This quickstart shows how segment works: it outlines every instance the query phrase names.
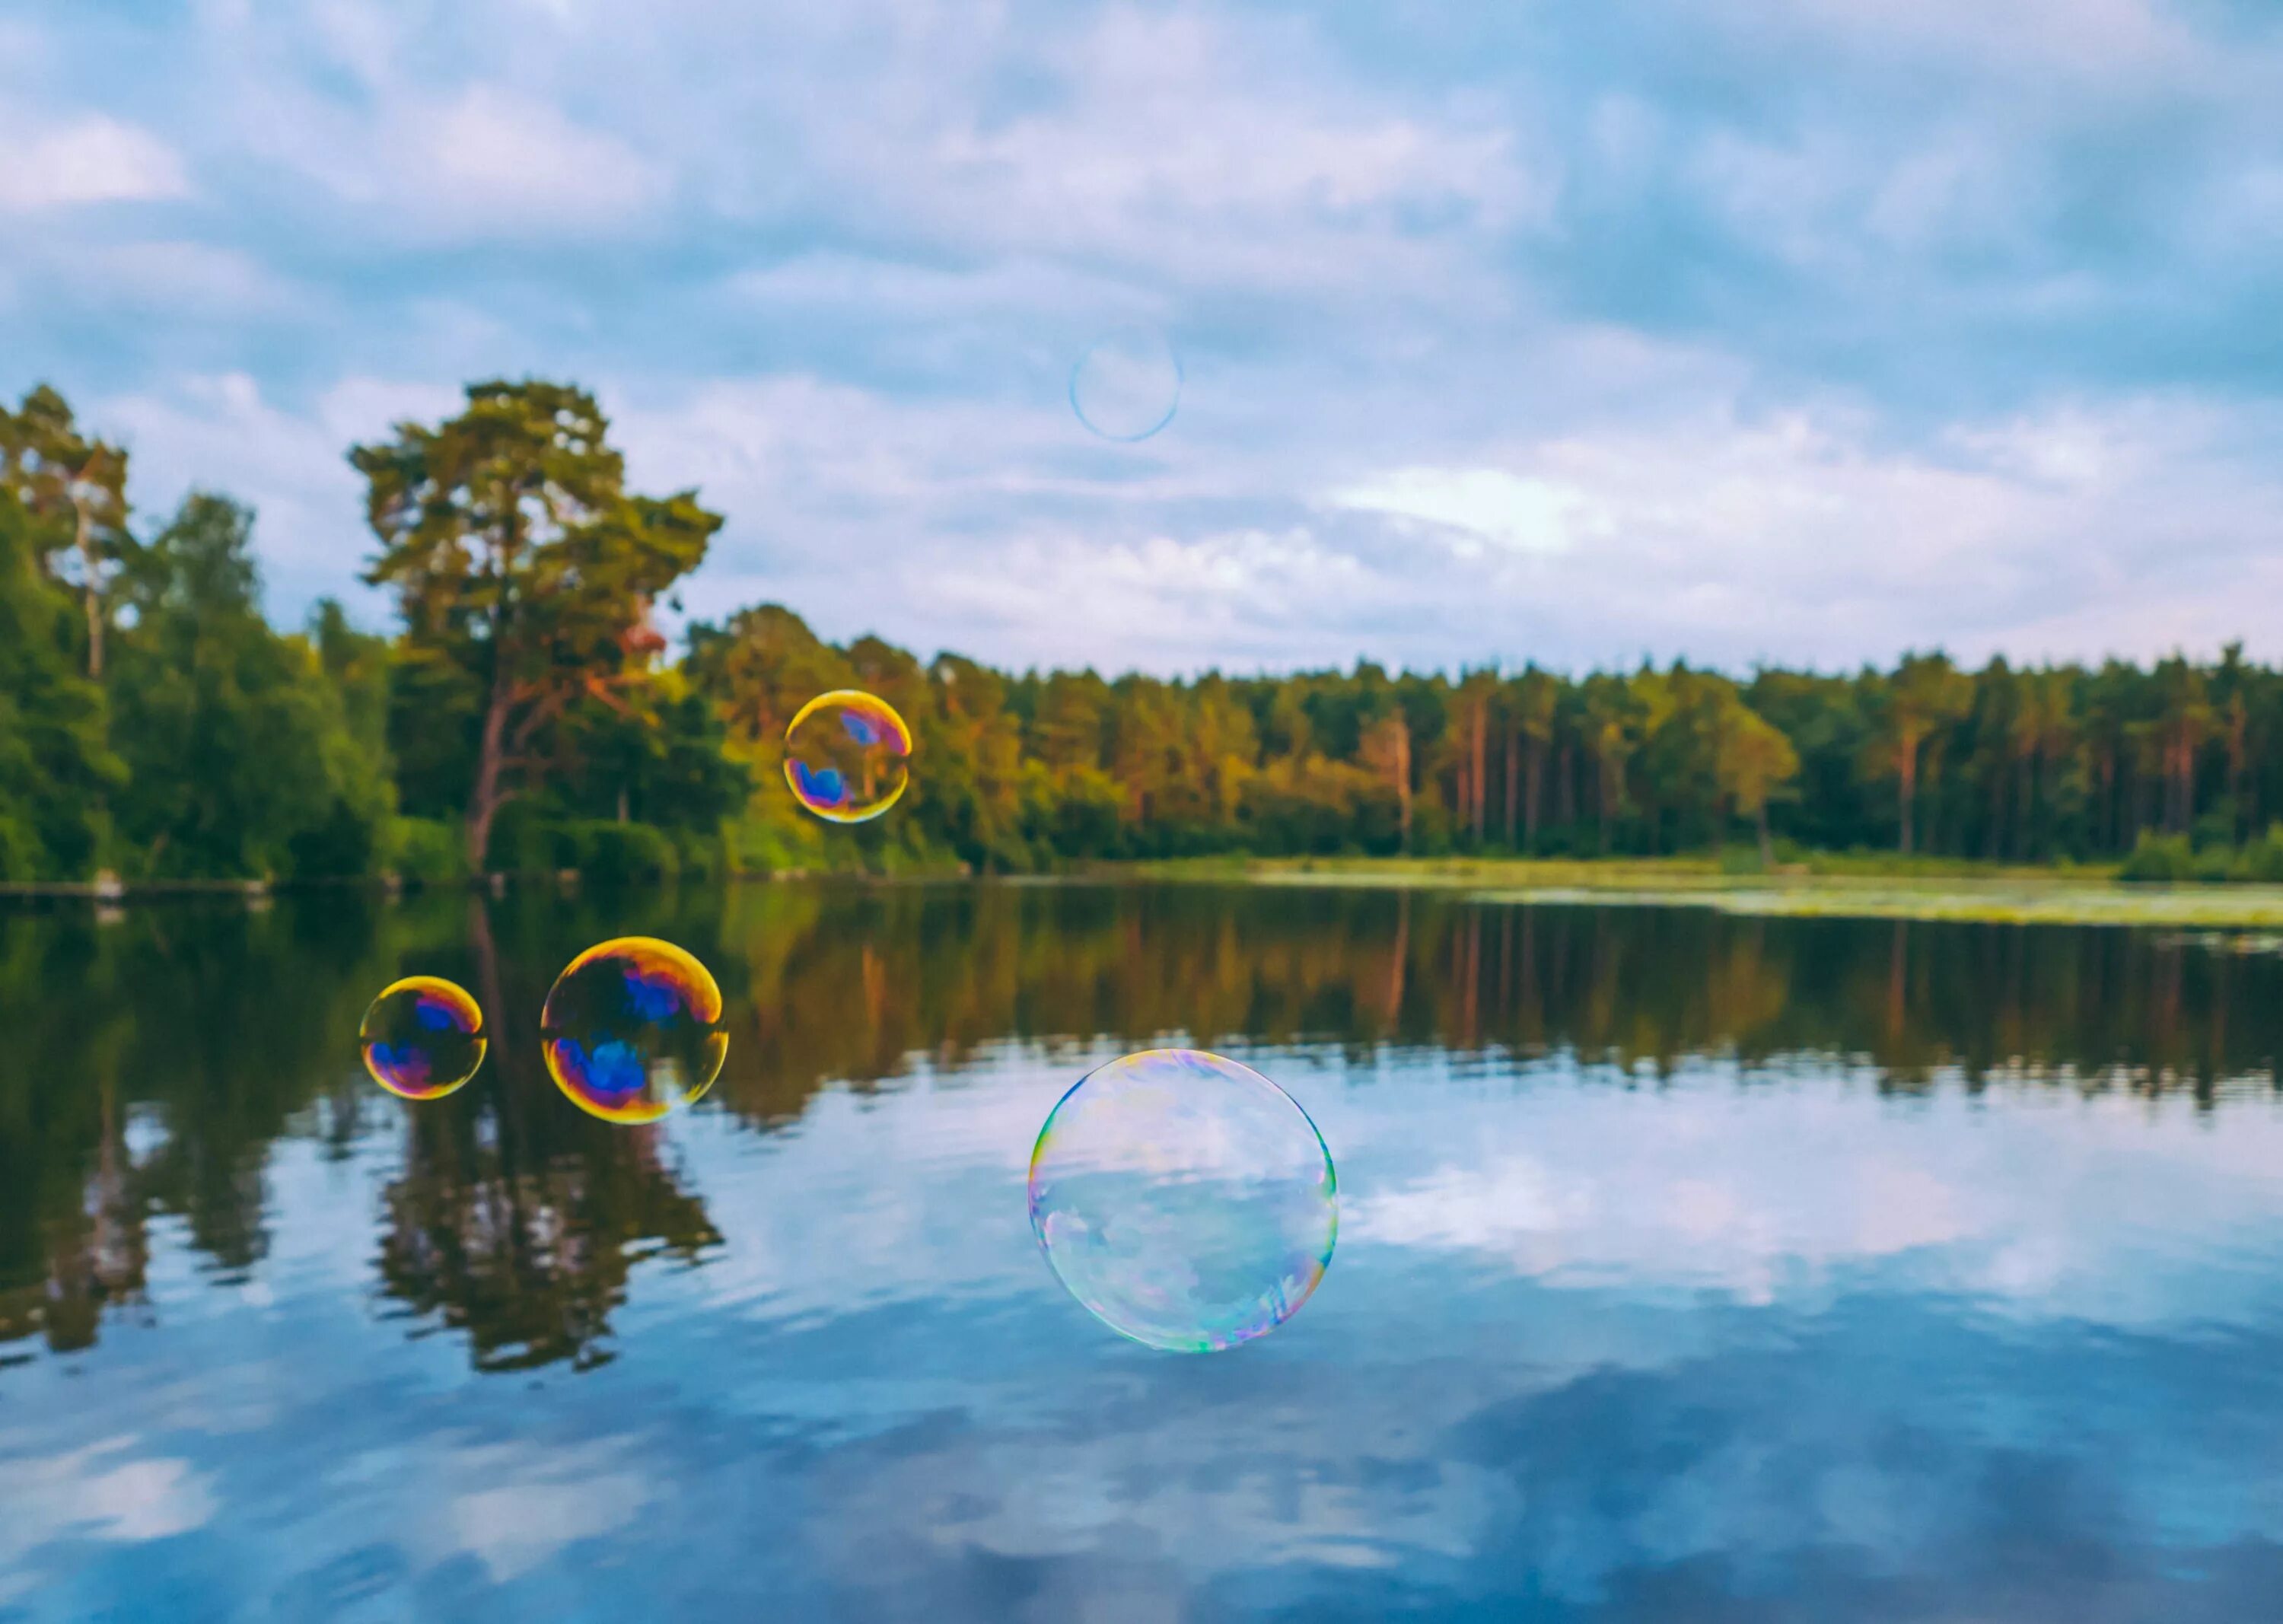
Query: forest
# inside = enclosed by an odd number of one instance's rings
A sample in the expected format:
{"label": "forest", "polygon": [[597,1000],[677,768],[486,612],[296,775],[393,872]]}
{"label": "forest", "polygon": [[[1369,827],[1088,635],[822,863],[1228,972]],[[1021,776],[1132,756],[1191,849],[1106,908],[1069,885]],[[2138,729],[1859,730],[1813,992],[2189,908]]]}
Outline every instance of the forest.
{"label": "forest", "polygon": [[[1962,668],[1939,651],[1907,653],[1890,669],[1721,673],[1682,663],[1579,674],[1541,668],[1523,647],[1498,668],[1413,673],[1360,661],[1350,669],[1188,677],[1001,670],[959,653],[923,658],[871,636],[835,645],[778,604],[690,624],[678,651],[654,622],[724,522],[693,492],[635,492],[595,398],[573,385],[527,380],[471,384],[459,415],[346,449],[364,483],[372,543],[363,579],[394,594],[400,624],[386,633],[359,628],[331,601],[290,630],[265,619],[250,509],[220,493],[193,490],[170,516],[136,515],[126,497],[130,456],[44,385],[0,411],[0,883],[394,879],[414,885],[572,870],[604,881],[692,873],[1046,871],[1101,861],[1244,855],[1652,855],[1718,851],[1742,867],[1835,852],[1890,852],[1897,860],[2119,865],[2127,878],[2283,880],[2283,674],[2228,645],[2217,660]],[[808,697],[838,686],[869,689],[898,707],[914,731],[913,788],[889,816],[852,830],[819,824],[795,807],[781,777],[783,728]]]}

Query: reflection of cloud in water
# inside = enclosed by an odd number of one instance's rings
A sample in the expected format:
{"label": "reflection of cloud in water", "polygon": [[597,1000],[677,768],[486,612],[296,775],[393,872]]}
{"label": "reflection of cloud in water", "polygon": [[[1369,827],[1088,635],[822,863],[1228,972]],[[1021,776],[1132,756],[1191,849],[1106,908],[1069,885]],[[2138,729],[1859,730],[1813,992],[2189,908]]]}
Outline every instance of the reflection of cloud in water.
{"label": "reflection of cloud in water", "polygon": [[[1391,1054],[1350,1074],[1336,1052],[1251,1056],[1307,1097],[1342,1169],[1342,1275],[1373,1248],[1468,1253],[1556,1286],[1726,1292],[1748,1303],[1835,1290],[1842,1273],[1880,1263],[1907,1269],[1912,1289],[1943,1289],[2027,1312],[2065,1313],[2120,1323],[2219,1318],[2265,1309],[2269,1295],[2243,1260],[2200,1242],[2183,1256],[2172,1229],[2246,1238],[2282,1216],[2283,1117],[2256,1107],[2233,1109],[2221,1134],[2187,1102],[2029,1092],[1995,1107],[1960,1094],[1897,1097],[1831,1074],[1780,1081],[1711,1062],[1687,1068],[1655,1091],[1623,1086],[1612,1073],[1558,1059],[1507,1071]],[[1011,1043],[993,1046],[956,1074],[920,1068],[878,1097],[827,1091],[791,1133],[768,1137],[685,1135],[695,1180],[730,1242],[697,1283],[712,1303],[791,1321],[923,1300],[1010,1298],[1049,1284],[1023,1221],[1021,1174],[1039,1120],[1091,1059]]]}
{"label": "reflection of cloud in water", "polygon": [[[1654,1093],[1611,1086],[1609,1074],[1558,1062],[1531,1067],[1510,1092],[1457,1081],[1431,1062],[1404,1072],[1410,1089],[1435,1090],[1434,1111],[1379,1111],[1347,1126],[1370,1154],[1349,1159],[1343,1245],[1477,1253],[1554,1284],[1723,1290],[1752,1303],[1833,1286],[1835,1272],[1887,1261],[1911,1269],[1913,1285],[2017,1301],[2016,1308],[2130,1323],[2230,1316],[2272,1308],[2272,1294],[2244,1258],[2209,1247],[2209,1237],[2269,1235],[2283,1206],[2272,1170],[2283,1165],[2283,1118],[2264,1109],[2236,1110],[2222,1135],[2188,1101],[2038,1095],[2007,1099],[2001,1110],[1960,1095],[1896,1099],[1832,1077],[1777,1082],[1715,1065],[1687,1068]],[[2185,1249],[2173,1230],[2186,1220],[2199,1240]]]}
{"label": "reflection of cloud in water", "polygon": [[2032,1092],[1897,1097],[1839,1074],[1778,1077],[1704,1063],[1653,1088],[1556,1059],[1523,1069],[1405,1053],[1233,1050],[1299,1097],[1340,1160],[1342,1247],[1322,1292],[1275,1337],[1222,1356],[1157,1355],[1110,1336],[1066,1299],[1037,1254],[1022,1206],[1024,1161],[1045,1111],[1098,1054],[1005,1042],[955,1074],[922,1066],[874,1094],[827,1090],[786,1130],[756,1134],[718,1109],[675,1120],[672,1151],[723,1238],[697,1266],[640,1265],[614,1317],[616,1362],[580,1375],[477,1376],[456,1338],[372,1317],[370,1214],[392,1158],[328,1165],[300,1144],[274,1156],[269,1307],[199,1281],[168,1239],[152,1269],[161,1331],[113,1336],[100,1444],[51,1363],[25,1370],[0,1420],[0,1456],[46,1459],[53,1480],[0,1485],[8,1571],[51,1586],[58,1620],[131,1604],[160,1573],[186,1597],[250,1597],[283,1616],[836,1616],[893,1619],[1540,1616],[1584,1624],[1700,1619],[2242,1621],[2283,1588],[2273,1481],[2274,1329],[2283,1323],[2283,1113],[2255,1099],[2231,1103],[2217,1128],[2188,1104]]}
{"label": "reflection of cloud in water", "polygon": [[8,1465],[8,1514],[0,1519],[0,1604],[27,1600],[38,1583],[35,1571],[24,1565],[22,1558],[52,1541],[72,1538],[114,1543],[166,1539],[203,1527],[219,1510],[209,1479],[183,1458],[136,1453],[138,1439],[122,1434],[43,1459],[19,1459]]}
{"label": "reflection of cloud in water", "polygon": [[445,1550],[464,1550],[479,1556],[494,1580],[506,1581],[539,1566],[577,1541],[623,1532],[637,1526],[653,1496],[638,1472],[600,1470],[619,1457],[620,1450],[606,1448],[542,1449],[498,1445],[451,1453],[440,1465],[435,1492],[444,1497],[433,1533]]}

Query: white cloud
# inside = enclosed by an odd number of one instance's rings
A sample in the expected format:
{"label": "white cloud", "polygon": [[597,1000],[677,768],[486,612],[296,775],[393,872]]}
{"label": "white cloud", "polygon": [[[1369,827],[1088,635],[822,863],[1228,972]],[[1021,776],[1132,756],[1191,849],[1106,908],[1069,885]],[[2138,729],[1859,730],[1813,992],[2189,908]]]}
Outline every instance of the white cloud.
{"label": "white cloud", "polygon": [[[942,116],[929,138],[925,163],[904,176],[875,176],[881,191],[908,193],[917,181],[926,193],[911,200],[955,240],[1045,253],[1110,254],[1148,277],[1295,288],[1370,285],[1383,299],[1396,291],[1420,292],[1440,274],[1444,297],[1458,296],[1469,268],[1448,251],[1448,239],[1507,228],[1545,209],[1551,186],[1525,170],[1504,127],[1410,116],[1375,96],[1340,95],[1309,69],[1307,43],[1289,30],[1252,30],[1193,11],[1166,14],[1118,8],[1051,43],[1041,54],[1068,91],[1052,110],[986,125],[967,112]],[[1405,212],[1442,221],[1434,230],[1406,230]]]}
{"label": "white cloud", "polygon": [[25,137],[0,139],[0,210],[27,211],[97,203],[170,200],[191,195],[187,168],[171,146],[143,129],[101,115],[85,115],[58,129]]}
{"label": "white cloud", "polygon": [[1456,531],[1468,537],[1524,553],[1556,553],[1569,550],[1579,535],[1607,529],[1608,520],[1580,490],[1539,479],[1521,477],[1496,468],[1401,468],[1331,493],[1327,500],[1336,507],[1379,513]]}
{"label": "white cloud", "polygon": [[[254,546],[277,607],[292,619],[310,598],[327,592],[357,601],[354,577],[374,546],[363,522],[362,484],[344,458],[352,443],[381,436],[401,418],[432,419],[451,412],[464,399],[457,388],[357,377],[342,379],[300,412],[273,405],[251,375],[228,374],[181,376],[155,391],[98,401],[90,418],[123,434],[132,452],[130,496],[147,519],[164,516],[192,486],[222,492],[256,508]],[[379,609],[369,597],[362,606],[369,616]]]}
{"label": "white cloud", "polygon": [[[865,629],[996,658],[1151,664],[1664,656],[1850,661],[1930,641],[2031,655],[2214,645],[2283,609],[2271,535],[2279,422],[2255,345],[2222,362],[2241,378],[2142,396],[2102,370],[2162,367],[2209,284],[2133,280],[2164,234],[2125,205],[2177,179],[2186,254],[2257,285],[2283,153],[2282,59],[2254,40],[2236,52],[2154,0],[2036,0],[2006,16],[1952,0],[1900,12],[1827,0],[1760,0],[1680,28],[1717,82],[1780,44],[1819,69],[1748,108],[1674,88],[1657,62],[1549,25],[1530,54],[1460,59],[1430,29],[1392,60],[1305,11],[886,0],[790,10],[684,0],[637,9],[536,0],[323,0],[269,16],[217,0],[182,31],[183,71],[18,132],[9,153],[70,137],[82,160],[0,168],[0,204],[199,195],[162,239],[121,240],[110,215],[61,212],[0,253],[0,300],[32,338],[0,361],[128,402],[141,467],[169,493],[195,477],[254,497],[283,597],[345,584],[367,549],[326,392],[363,377],[418,381],[448,411],[463,378],[538,372],[598,385],[645,487],[697,483],[731,521],[690,600],[713,613],[766,592],[840,636]],[[1173,335],[1187,379],[1174,425],[1144,446],[1105,449],[1071,422],[1064,388],[1087,341],[1137,318]],[[2159,102],[2191,66],[2213,101],[2195,120],[2137,123],[2135,53]],[[90,83],[96,35],[44,26],[39,88]],[[1942,348],[2006,318],[1988,359]],[[2090,191],[2087,152],[2136,155]],[[238,366],[258,383],[251,404],[213,378]]]}
{"label": "white cloud", "polygon": [[432,197],[440,208],[464,221],[503,213],[518,222],[543,222],[564,225],[619,225],[662,196],[666,176],[616,137],[574,124],[553,106],[503,87],[476,84],[443,105],[414,115],[417,160],[436,189]]}
{"label": "white cloud", "polygon": [[[1319,468],[1353,451],[1348,441],[1235,452],[1194,427],[1132,457],[1104,454],[1069,424],[1067,409],[906,400],[806,378],[704,387],[686,401],[619,412],[638,479],[653,485],[697,484],[732,519],[689,599],[710,616],[765,594],[794,604],[830,636],[875,629],[923,651],[948,645],[1000,660],[1186,669],[1343,662],[1359,654],[1434,665],[1498,658],[1581,664],[1683,653],[1737,667],[1761,657],[1835,666],[1943,640],[1967,656],[2155,652],[2258,631],[2247,603],[2283,601],[2283,574],[2262,527],[2283,482],[2232,445],[2241,426],[2226,415],[2163,402],[2065,409],[1959,426],[1931,447],[1884,442],[1874,419],[1835,408],[1752,421],[1724,410],[1649,418],[1619,399],[1613,421],[1321,483]],[[2193,535],[2200,568],[2181,568],[2181,536]]]}

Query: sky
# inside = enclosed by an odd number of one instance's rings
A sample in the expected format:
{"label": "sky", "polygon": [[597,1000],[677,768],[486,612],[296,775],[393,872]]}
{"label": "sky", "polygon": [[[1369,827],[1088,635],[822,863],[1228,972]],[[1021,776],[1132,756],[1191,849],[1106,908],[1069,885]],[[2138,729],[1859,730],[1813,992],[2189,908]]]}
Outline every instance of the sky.
{"label": "sky", "polygon": [[[1691,661],[1843,668],[1938,644],[1973,661],[2283,649],[2283,7],[2251,0],[1506,0],[1087,5],[1063,0],[0,0],[0,394],[49,380],[134,455],[133,497],[153,524],[195,483],[252,503],[272,613],[292,621],[329,594],[378,627],[390,606],[356,578],[372,549],[347,448],[451,411],[471,379],[546,376],[596,391],[639,489],[696,488],[728,523],[680,598],[693,618],[779,600],[836,639],[868,633],[1008,665],[1246,671],[1376,660],[1420,668]],[[1173,420],[1142,441],[1104,440],[1071,410],[1071,371],[1105,333],[1160,334],[1182,373]]]}

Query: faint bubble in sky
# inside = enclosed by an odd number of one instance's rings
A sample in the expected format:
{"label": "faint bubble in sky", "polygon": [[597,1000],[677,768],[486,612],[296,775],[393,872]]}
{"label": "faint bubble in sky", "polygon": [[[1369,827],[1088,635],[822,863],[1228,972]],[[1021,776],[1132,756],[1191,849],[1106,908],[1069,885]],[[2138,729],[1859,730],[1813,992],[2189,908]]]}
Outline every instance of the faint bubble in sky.
{"label": "faint bubble in sky", "polygon": [[1034,1147],[1028,1187],[1031,1223],[1052,1268],[1072,1296],[1117,1331],[1155,1348],[1197,1352],[1223,1349],[1266,1334],[1296,1312],[1324,1277],[1337,1230],[1336,1180],[1331,1159],[1312,1120],[1285,1091],[1247,1066],[1200,1050],[1169,1049],[1132,1054],[1094,1070],[1063,1097],[1047,1120]]}
{"label": "faint bubble in sky", "polygon": [[626,937],[598,943],[575,957],[554,983],[542,1011],[542,1051],[549,1072],[563,1093],[588,1114],[621,1125],[653,1121],[699,1098],[716,1080],[726,1057],[729,1038],[721,1027],[724,1003],[714,978],[696,957],[671,943],[648,937]]}
{"label": "faint bubble in sky", "polygon": [[462,1087],[479,1069],[487,1051],[479,1007],[471,995],[453,982],[434,977],[417,976],[398,980],[385,988],[368,1009],[360,1027],[361,1050],[368,1071],[381,1087],[403,1098],[418,1101],[439,1098]]}
{"label": "faint bubble in sky", "polygon": [[789,786],[801,806],[827,821],[853,824],[879,816],[896,802],[908,785],[909,730],[894,708],[877,697],[856,690],[839,690],[819,695],[802,707],[787,729],[784,769]]}
{"label": "faint bubble in sky", "polygon": [[1165,336],[1151,327],[1122,326],[1101,337],[1087,350],[1071,371],[1070,402],[1080,421],[1097,434],[1115,441],[1137,441],[1155,434],[1172,420],[1178,405],[1183,377],[1179,360]]}

